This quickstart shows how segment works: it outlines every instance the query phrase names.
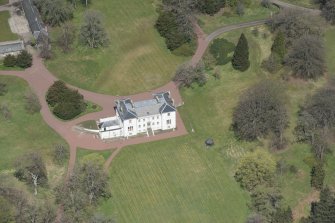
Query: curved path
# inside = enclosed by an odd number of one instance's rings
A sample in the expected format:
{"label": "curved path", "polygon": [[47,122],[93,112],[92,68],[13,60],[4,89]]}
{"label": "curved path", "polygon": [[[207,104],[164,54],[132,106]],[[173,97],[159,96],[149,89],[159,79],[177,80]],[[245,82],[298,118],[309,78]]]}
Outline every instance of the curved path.
{"label": "curved path", "polygon": [[[33,61],[33,66],[23,71],[0,71],[0,75],[16,76],[26,80],[38,97],[42,107],[40,112],[45,122],[66,140],[70,148],[70,159],[68,169],[68,176],[71,174],[75,164],[76,158],[76,151],[78,147],[98,151],[116,148],[116,153],[110,157],[114,157],[120,150],[122,148],[128,145],[136,144],[164,139],[188,134],[178,113],[177,115],[177,128],[175,131],[167,132],[153,136],[147,137],[142,137],[130,138],[126,140],[108,141],[103,141],[95,135],[79,132],[74,129],[75,126],[84,121],[91,120],[98,120],[98,119],[115,115],[114,108],[115,100],[123,98],[130,98],[134,100],[140,100],[152,98],[152,94],[164,91],[170,91],[176,104],[182,104],[182,100],[177,87],[172,81],[162,87],[151,91],[125,97],[121,96],[118,97],[114,96],[95,93],[74,87],[69,85],[69,86],[77,89],[84,96],[85,100],[91,101],[102,107],[102,111],[84,115],[74,120],[65,122],[58,119],[52,114],[45,99],[45,96],[48,89],[57,79],[45,67],[41,58],[34,56]],[[109,159],[107,168],[112,159]]]}
{"label": "curved path", "polygon": [[[121,96],[118,97],[109,95],[99,94],[70,86],[77,89],[84,96],[85,100],[91,101],[102,107],[102,111],[88,114],[71,121],[65,122],[54,117],[49,108],[45,100],[45,96],[48,89],[57,79],[45,67],[42,59],[34,55],[32,67],[23,71],[0,71],[0,75],[7,75],[16,76],[25,79],[33,90],[37,95],[40,101],[42,107],[41,114],[46,123],[64,138],[68,142],[70,149],[70,159],[68,169],[68,177],[72,172],[76,159],[76,151],[78,147],[99,151],[100,150],[116,149],[106,162],[105,167],[107,168],[115,157],[125,146],[135,144],[164,139],[184,135],[188,133],[178,113],[177,116],[177,125],[178,129],[176,131],[168,132],[149,137],[139,137],[122,140],[106,142],[101,140],[94,135],[82,133],[74,130],[74,126],[84,121],[91,120],[98,120],[99,118],[108,117],[114,115],[114,103],[115,99],[126,98]],[[194,55],[191,60],[191,64],[195,65],[200,61],[206,50],[209,44],[213,39],[222,34],[236,29],[261,25],[267,21],[266,19],[225,26],[220,28],[208,35],[205,34],[197,23],[193,23],[198,40],[198,47]],[[177,105],[183,103],[178,88],[173,82],[169,83],[155,90],[134,95],[128,97],[134,100],[141,100],[151,98],[153,93],[165,91],[170,91]],[[269,0],[274,4],[282,8],[288,8],[306,11],[315,14],[319,14],[320,10],[309,9],[276,0]]]}

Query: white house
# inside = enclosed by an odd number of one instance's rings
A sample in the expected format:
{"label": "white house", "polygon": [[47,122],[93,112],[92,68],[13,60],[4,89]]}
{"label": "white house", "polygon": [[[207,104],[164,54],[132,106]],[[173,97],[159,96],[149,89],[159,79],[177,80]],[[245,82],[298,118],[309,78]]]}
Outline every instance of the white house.
{"label": "white house", "polygon": [[117,100],[114,108],[117,116],[100,119],[98,123],[99,132],[101,139],[106,139],[120,137],[127,137],[139,134],[155,135],[155,131],[164,130],[174,130],[176,127],[176,110],[173,99],[170,96],[170,92],[166,92],[162,93],[154,94],[152,99],[134,102],[129,99]]}

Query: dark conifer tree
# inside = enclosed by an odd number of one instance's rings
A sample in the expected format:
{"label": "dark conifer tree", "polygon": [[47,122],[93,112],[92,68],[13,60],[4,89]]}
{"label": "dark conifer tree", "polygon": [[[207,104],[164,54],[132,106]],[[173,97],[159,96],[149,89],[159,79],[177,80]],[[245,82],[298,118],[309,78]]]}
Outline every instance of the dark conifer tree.
{"label": "dark conifer tree", "polygon": [[323,184],[325,176],[325,171],[324,171],[322,163],[318,163],[312,167],[311,174],[311,186],[319,190],[321,190],[323,188]]}
{"label": "dark conifer tree", "polygon": [[284,59],[286,52],[285,41],[285,37],[283,32],[279,31],[274,40],[273,44],[271,48],[271,52],[277,55],[282,60]]}
{"label": "dark conifer tree", "polygon": [[311,206],[311,211],[310,222],[317,223],[335,222],[335,199],[334,194],[330,191],[331,190],[327,187],[322,190],[321,189],[320,197],[320,201],[318,202],[313,202]]}
{"label": "dark conifer tree", "polygon": [[249,54],[249,49],[247,40],[244,34],[242,33],[240,37],[234,53],[232,61],[232,65],[234,69],[241,71],[245,71],[250,67]]}

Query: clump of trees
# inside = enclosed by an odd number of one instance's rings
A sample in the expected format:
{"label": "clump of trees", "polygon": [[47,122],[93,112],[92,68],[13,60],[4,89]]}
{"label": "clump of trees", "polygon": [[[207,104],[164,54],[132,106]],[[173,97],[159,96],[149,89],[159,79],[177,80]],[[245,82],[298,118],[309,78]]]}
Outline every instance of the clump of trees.
{"label": "clump of trees", "polygon": [[286,65],[290,67],[293,72],[293,75],[296,77],[307,80],[308,79],[316,79],[324,75],[325,68],[325,52],[322,40],[317,36],[307,35],[293,42],[292,48],[285,59]]}
{"label": "clump of trees", "polygon": [[44,204],[37,204],[37,202],[33,200],[28,198],[27,194],[22,191],[7,185],[4,183],[8,180],[7,177],[1,177],[0,182],[0,222],[12,222],[29,223],[33,222],[38,223],[54,222],[56,217],[56,211],[55,207],[51,205],[49,201],[44,202]]}
{"label": "clump of trees", "polygon": [[57,188],[57,202],[63,204],[64,212],[62,222],[85,222],[92,214],[90,211],[91,208],[98,204],[99,200],[103,198],[109,198],[110,194],[108,182],[108,177],[103,168],[104,158],[100,155],[93,154],[91,155],[85,156],[70,178],[66,183],[66,185],[63,185]]}
{"label": "clump of trees", "polygon": [[155,27],[161,36],[165,38],[165,42],[168,49],[172,51],[182,46],[183,44],[190,43],[194,37],[194,33],[192,24],[190,18],[192,11],[192,5],[190,1],[178,2],[171,0],[163,1],[163,5],[159,11],[159,16],[156,22]]}
{"label": "clump of trees", "polygon": [[173,81],[177,83],[180,87],[191,87],[193,83],[197,83],[200,86],[204,85],[207,82],[208,78],[206,72],[205,74],[204,64],[199,62],[197,66],[193,66],[188,64],[184,64],[180,66],[177,70],[174,79],[173,77]]}
{"label": "clump of trees", "polygon": [[53,85],[49,88],[46,96],[46,100],[49,105],[51,108],[53,113],[58,117],[64,120],[68,120],[73,118],[75,117],[84,111],[85,111],[86,107],[86,103],[84,101],[83,97],[77,90],[71,89],[66,86],[64,82],[60,81],[55,81]]}
{"label": "clump of trees", "polygon": [[233,117],[232,128],[236,136],[240,139],[250,141],[255,140],[260,137],[265,137],[271,133],[277,140],[277,145],[273,145],[280,150],[285,144],[284,131],[288,126],[288,119],[287,110],[285,104],[285,95],[281,86],[271,81],[266,80],[255,85],[250,88],[241,96],[238,104],[233,113]]}
{"label": "clump of trees", "polygon": [[242,33],[239,39],[237,46],[236,46],[232,60],[231,60],[233,68],[240,71],[245,71],[250,67],[249,54],[249,49],[248,42],[244,34]]}
{"label": "clump of trees", "polygon": [[335,203],[335,194],[327,187],[326,187],[320,191],[320,200],[312,203],[309,217],[301,219],[300,223],[312,223],[321,222],[319,223],[328,222],[332,222],[334,221],[335,211],[335,207],[334,209]]}
{"label": "clump of trees", "polygon": [[[80,41],[82,44],[87,46],[91,48],[98,48],[107,45],[109,40],[106,32],[103,25],[102,20],[102,14],[97,11],[92,11],[94,10],[90,11],[86,11],[84,18],[84,22],[80,29]],[[67,36],[67,37],[63,36],[63,43],[66,48],[70,45],[71,41],[71,34]],[[67,40],[68,42],[64,44],[64,40]]]}
{"label": "clump of trees", "polygon": [[335,24],[335,1],[333,0],[315,0],[315,3],[318,4],[319,4],[321,11],[321,15],[329,22],[333,25]]}
{"label": "clump of trees", "polygon": [[5,56],[3,64],[7,67],[13,67],[17,66],[21,68],[27,68],[32,66],[32,55],[25,50],[22,50],[17,56],[11,55],[10,54]]}
{"label": "clump of trees", "polygon": [[214,15],[215,13],[219,12],[219,10],[225,6],[227,2],[226,0],[204,0],[202,1],[198,1],[197,6],[197,8],[200,12],[205,13],[210,15]]}
{"label": "clump of trees", "polygon": [[42,18],[44,22],[52,26],[59,26],[63,23],[73,18],[73,9],[71,5],[65,0],[34,0],[35,5],[36,5],[40,12]]}
{"label": "clump of trees", "polygon": [[276,163],[269,153],[263,150],[256,150],[256,151],[247,153],[239,162],[234,176],[236,181],[245,189],[250,193],[251,199],[250,208],[255,213],[248,218],[247,222],[276,222],[280,223],[285,222],[289,223],[293,222],[292,213],[291,208],[283,206],[281,202],[282,198],[279,188],[276,187]]}
{"label": "clump of trees", "polygon": [[45,164],[41,156],[37,153],[30,153],[22,156],[17,159],[15,163],[15,174],[14,172],[15,177],[21,181],[23,181],[30,185],[34,187],[34,194],[37,195],[37,187],[40,186],[46,186],[48,181],[47,173]]}

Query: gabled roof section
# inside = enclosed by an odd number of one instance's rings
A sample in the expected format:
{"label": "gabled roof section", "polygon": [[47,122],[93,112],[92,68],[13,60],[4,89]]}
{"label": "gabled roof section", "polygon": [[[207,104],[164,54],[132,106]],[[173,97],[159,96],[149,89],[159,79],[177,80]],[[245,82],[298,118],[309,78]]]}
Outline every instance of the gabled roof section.
{"label": "gabled roof section", "polygon": [[40,17],[40,15],[37,8],[36,7],[33,3],[33,0],[22,0],[22,4],[24,12],[28,22],[30,28],[32,33],[37,40],[38,38],[40,33],[42,32],[45,34],[47,34],[43,23]]}
{"label": "gabled roof section", "polygon": [[164,93],[153,94],[153,99],[138,101],[133,103],[130,99],[125,99],[116,101],[116,109],[118,112],[121,119],[124,120],[136,118],[141,117],[156,115],[164,113],[176,111],[176,109],[173,104],[173,100],[170,97],[170,93],[168,92],[162,92]]}

